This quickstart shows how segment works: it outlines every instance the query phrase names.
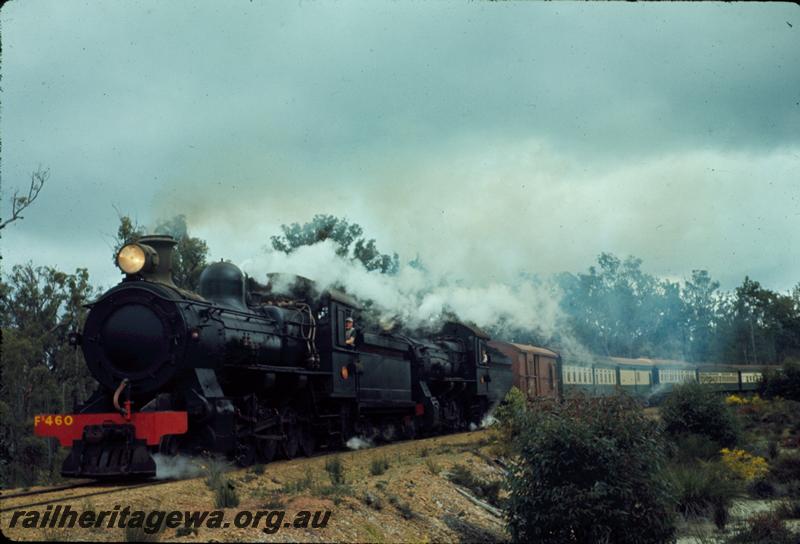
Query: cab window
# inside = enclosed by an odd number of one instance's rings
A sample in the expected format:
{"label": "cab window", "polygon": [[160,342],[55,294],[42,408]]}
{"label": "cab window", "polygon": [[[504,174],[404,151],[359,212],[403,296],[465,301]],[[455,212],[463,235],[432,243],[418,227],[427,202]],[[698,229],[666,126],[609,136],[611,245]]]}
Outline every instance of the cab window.
{"label": "cab window", "polygon": [[[338,306],[336,312],[336,344],[342,347],[353,347],[353,342],[355,341],[355,337],[359,330],[359,321],[355,311],[350,308]],[[355,331],[349,334],[347,324],[349,319],[352,320],[352,330]],[[351,343],[348,343],[348,338],[351,338]]]}

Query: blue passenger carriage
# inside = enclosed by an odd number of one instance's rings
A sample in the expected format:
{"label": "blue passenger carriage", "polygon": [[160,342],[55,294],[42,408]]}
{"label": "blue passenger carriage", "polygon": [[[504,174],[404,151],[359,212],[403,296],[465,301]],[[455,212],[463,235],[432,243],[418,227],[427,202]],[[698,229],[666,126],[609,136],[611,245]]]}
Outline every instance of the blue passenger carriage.
{"label": "blue passenger carriage", "polygon": [[740,391],[745,392],[752,392],[758,390],[760,382],[763,380],[763,374],[766,369],[757,367],[755,368],[751,366],[740,366],[736,368],[739,370]]}
{"label": "blue passenger carriage", "polygon": [[735,392],[740,390],[740,374],[738,369],[734,366],[712,365],[703,365],[698,368],[698,381],[710,390]]}
{"label": "blue passenger carriage", "polygon": [[612,358],[617,366],[619,378],[619,388],[632,396],[639,398],[649,398],[654,389],[654,365],[652,361],[648,359],[638,359]]}

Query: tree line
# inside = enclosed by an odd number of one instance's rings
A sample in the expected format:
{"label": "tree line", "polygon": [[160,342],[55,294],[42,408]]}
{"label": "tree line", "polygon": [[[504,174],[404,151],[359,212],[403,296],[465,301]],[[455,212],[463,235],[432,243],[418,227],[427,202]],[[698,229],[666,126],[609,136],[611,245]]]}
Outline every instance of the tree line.
{"label": "tree line", "polygon": [[690,278],[681,283],[655,277],[643,272],[641,259],[630,257],[623,260],[609,253],[599,255],[597,266],[591,266],[587,273],[562,273],[556,279],[563,294],[562,307],[567,317],[566,329],[589,351],[606,356],[667,358],[698,362],[736,364],[779,364],[790,359],[800,360],[800,283],[789,293],[777,293],[762,286],[759,282],[747,277],[731,292],[721,291],[719,283],[704,270],[693,270]]}
{"label": "tree line", "polygon": [[[593,353],[612,356],[676,358],[690,361],[736,363],[777,363],[800,358],[800,284],[789,294],[776,293],[748,278],[732,292],[723,292],[706,271],[696,271],[682,284],[650,276],[641,269],[642,261],[633,257],[622,260],[610,254],[601,254],[596,265],[584,272],[561,274],[554,279],[562,292],[563,336],[550,339],[556,348],[569,334]],[[64,451],[32,435],[33,414],[67,412],[89,396],[96,384],[85,367],[81,351],[68,346],[68,332],[81,329],[87,314],[86,305],[101,293],[92,285],[86,268],[68,273],[49,266],[18,264],[0,278],[0,324],[2,328],[2,357],[0,361],[0,485],[17,486],[57,480]],[[398,254],[380,252],[374,239],[366,238],[362,226],[331,215],[316,215],[309,223],[282,225],[281,233],[271,238],[271,250],[288,253],[326,240],[333,243],[339,256],[353,261],[378,274],[396,274],[400,263]],[[209,260],[207,242],[189,234],[185,217],[180,215],[158,223],[155,232],[174,236],[177,242],[173,265],[175,283],[180,287],[196,291],[200,273]],[[136,240],[146,232],[128,216],[120,215],[113,256],[123,244]],[[533,331],[521,331],[514,340],[542,343]],[[425,269],[418,256],[409,265]]]}

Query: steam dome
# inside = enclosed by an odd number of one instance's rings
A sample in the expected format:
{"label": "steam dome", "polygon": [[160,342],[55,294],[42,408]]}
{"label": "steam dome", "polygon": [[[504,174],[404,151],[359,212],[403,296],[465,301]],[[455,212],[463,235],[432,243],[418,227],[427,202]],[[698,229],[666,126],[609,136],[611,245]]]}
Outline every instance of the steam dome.
{"label": "steam dome", "polygon": [[244,276],[240,269],[232,263],[219,261],[208,266],[203,271],[199,280],[199,294],[208,300],[224,305],[244,310],[246,309],[245,298],[245,281]]}

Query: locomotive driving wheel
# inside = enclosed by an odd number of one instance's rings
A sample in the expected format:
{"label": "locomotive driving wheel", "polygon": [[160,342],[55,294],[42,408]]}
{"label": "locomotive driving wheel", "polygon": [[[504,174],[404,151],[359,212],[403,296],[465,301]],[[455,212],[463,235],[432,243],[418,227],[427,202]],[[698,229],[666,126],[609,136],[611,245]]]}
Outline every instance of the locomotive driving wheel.
{"label": "locomotive driving wheel", "polygon": [[281,424],[285,437],[281,442],[281,451],[287,459],[292,459],[297,456],[301,441],[301,431],[296,412],[291,407],[285,407],[280,410],[281,416]]}
{"label": "locomotive driving wheel", "polygon": [[413,418],[410,416],[406,416],[403,421],[403,424],[401,429],[402,433],[402,437],[406,439],[415,439],[417,434],[416,429],[416,425]]}
{"label": "locomotive driving wheel", "polygon": [[387,443],[391,442],[395,440],[397,436],[397,429],[394,423],[388,422],[383,422],[379,427],[379,436],[382,441]]}
{"label": "locomotive driving wheel", "polygon": [[257,457],[259,462],[264,463],[268,463],[273,460],[277,452],[278,442],[272,439],[257,439],[256,446],[257,444]]}
{"label": "locomotive driving wheel", "polygon": [[237,447],[237,451],[235,459],[238,466],[245,467],[252,465],[256,459],[256,446],[252,441],[248,440],[239,443]]}
{"label": "locomotive driving wheel", "polygon": [[300,441],[300,448],[304,456],[309,457],[314,454],[315,446],[315,438],[309,423],[306,423],[301,426]]}

